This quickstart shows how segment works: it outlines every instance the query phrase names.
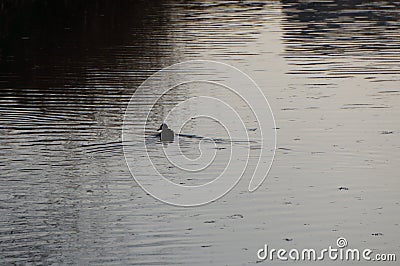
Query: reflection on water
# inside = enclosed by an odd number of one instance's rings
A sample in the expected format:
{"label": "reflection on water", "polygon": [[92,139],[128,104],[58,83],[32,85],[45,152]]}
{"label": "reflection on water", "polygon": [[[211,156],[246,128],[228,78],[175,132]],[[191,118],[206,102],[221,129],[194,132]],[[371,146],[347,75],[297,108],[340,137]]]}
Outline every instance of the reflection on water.
{"label": "reflection on water", "polygon": [[[61,1],[1,1],[0,6],[0,173],[0,259],[1,263],[86,264],[190,264],[235,265],[252,264],[257,260],[256,251],[266,243],[277,248],[317,248],[333,244],[338,236],[345,236],[352,246],[373,248],[388,252],[398,250],[399,227],[397,214],[399,210],[397,169],[400,144],[398,140],[400,49],[399,5],[395,2],[334,1],[222,2],[203,1],[195,3],[144,1]],[[278,127],[278,150],[275,163],[267,181],[253,194],[246,192],[248,181],[242,183],[224,198],[205,207],[188,209],[169,206],[150,198],[135,184],[126,166],[120,142],[122,118],[131,94],[140,83],[157,69],[183,60],[200,58],[219,60],[241,68],[256,80],[270,101]],[[186,91],[166,99],[172,105],[185,98]],[[183,146],[189,157],[199,153],[187,142]],[[159,126],[164,110],[154,112],[153,124]],[[176,182],[203,182],[188,178]]]}
{"label": "reflection on water", "polygon": [[292,73],[311,73],[322,78],[327,76],[341,78],[345,77],[350,78],[355,75],[367,75],[371,79],[376,79],[375,74],[383,74],[393,76],[399,75],[399,51],[400,45],[399,26],[398,22],[400,18],[399,3],[385,2],[373,3],[361,1],[338,1],[334,3],[328,1],[319,3],[311,2],[283,1],[283,12],[286,16],[283,26],[284,32],[283,37],[286,43],[287,58],[298,66]]}

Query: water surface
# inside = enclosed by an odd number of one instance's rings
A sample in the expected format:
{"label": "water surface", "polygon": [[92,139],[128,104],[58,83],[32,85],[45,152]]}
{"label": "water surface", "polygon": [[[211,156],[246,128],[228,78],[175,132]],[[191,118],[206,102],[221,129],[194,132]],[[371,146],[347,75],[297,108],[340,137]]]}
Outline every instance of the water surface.
{"label": "water surface", "polygon": [[[352,247],[373,249],[378,252],[395,253],[399,248],[399,183],[398,172],[399,158],[400,10],[396,2],[330,1],[309,4],[302,1],[260,2],[220,2],[204,1],[188,4],[176,2],[138,2],[110,3],[102,1],[84,3],[43,1],[6,2],[1,6],[0,87],[0,262],[21,264],[194,265],[244,265],[257,263],[256,251],[265,244],[275,248],[323,248],[334,244],[339,236],[346,237]],[[171,64],[192,59],[205,59],[221,61],[239,68],[254,78],[267,97],[275,116],[278,134],[278,146],[274,164],[266,181],[255,193],[246,192],[249,179],[245,179],[225,197],[211,204],[195,208],[181,208],[167,205],[147,195],[133,180],[125,162],[121,141],[122,121],[126,106],[133,92],[152,73]],[[166,96],[164,104],[174,105],[189,95],[200,94],[199,88],[188,87]],[[224,137],[217,124],[205,126],[200,122],[187,127],[190,134],[201,129],[204,134],[212,133]],[[184,140],[183,147],[188,157],[198,155],[197,143]],[[195,179],[188,176],[174,181],[192,184],[207,182],[208,175]],[[166,111],[161,107],[153,113],[152,122],[157,128]],[[169,165],[160,163],[162,170],[176,177]],[[163,145],[155,140],[152,144],[155,150]],[[332,261],[324,261],[324,265],[334,265]],[[218,152],[226,152],[224,144]]]}

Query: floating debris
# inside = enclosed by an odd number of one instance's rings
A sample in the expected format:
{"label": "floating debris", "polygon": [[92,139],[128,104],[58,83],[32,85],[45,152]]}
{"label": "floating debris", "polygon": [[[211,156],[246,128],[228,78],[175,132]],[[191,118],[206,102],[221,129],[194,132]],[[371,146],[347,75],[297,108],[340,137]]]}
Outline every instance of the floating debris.
{"label": "floating debris", "polygon": [[276,149],[280,150],[290,151],[293,149],[288,148],[280,147]]}
{"label": "floating debris", "polygon": [[228,216],[228,218],[235,219],[240,218],[244,218],[244,216],[240,214],[236,214]]}

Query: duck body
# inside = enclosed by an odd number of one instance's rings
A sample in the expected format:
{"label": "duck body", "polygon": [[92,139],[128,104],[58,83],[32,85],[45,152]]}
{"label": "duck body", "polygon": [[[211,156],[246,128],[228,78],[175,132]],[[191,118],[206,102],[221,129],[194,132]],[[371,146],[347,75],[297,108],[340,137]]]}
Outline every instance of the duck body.
{"label": "duck body", "polygon": [[161,130],[160,134],[159,134],[161,142],[162,141],[173,141],[174,139],[174,134],[173,130],[169,129],[167,125],[168,124],[163,123],[160,127],[159,130]]}

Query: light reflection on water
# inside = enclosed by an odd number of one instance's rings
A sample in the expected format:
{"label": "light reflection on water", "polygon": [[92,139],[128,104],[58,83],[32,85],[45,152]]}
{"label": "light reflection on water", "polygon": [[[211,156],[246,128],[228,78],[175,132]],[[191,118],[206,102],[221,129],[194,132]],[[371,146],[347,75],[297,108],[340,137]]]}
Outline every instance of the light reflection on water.
{"label": "light reflection on water", "polygon": [[[223,3],[203,2],[186,5],[169,2],[162,4],[127,3],[105,4],[101,0],[97,6],[77,6],[67,3],[54,7],[74,11],[75,18],[51,13],[51,6],[38,8],[43,14],[28,6],[15,18],[11,9],[2,8],[2,31],[0,91],[0,171],[0,262],[5,263],[139,264],[196,264],[233,265],[252,264],[257,260],[256,251],[266,243],[275,247],[318,248],[333,244],[338,236],[346,236],[351,245],[378,249],[389,252],[399,248],[397,215],[399,211],[397,170],[399,146],[398,137],[400,56],[399,51],[399,7],[393,2],[329,1],[318,4],[289,1],[260,3],[256,2],[235,2]],[[122,117],[131,94],[142,81],[156,70],[180,61],[201,58],[227,62],[243,70],[255,79],[269,99],[278,127],[278,147],[276,160],[267,181],[253,194],[246,192],[248,180],[242,182],[223,199],[200,208],[176,208],[154,200],[135,184],[126,166],[120,142]],[[178,92],[167,99],[171,105],[186,97],[186,93]],[[198,154],[197,143],[186,142],[185,151]],[[155,127],[164,113],[160,109],[153,114]],[[200,180],[176,180],[176,182],[204,182]],[[34,13],[29,21],[26,17],[28,11]],[[342,185],[350,190],[338,190]]]}

